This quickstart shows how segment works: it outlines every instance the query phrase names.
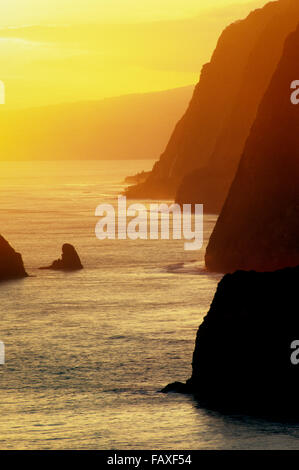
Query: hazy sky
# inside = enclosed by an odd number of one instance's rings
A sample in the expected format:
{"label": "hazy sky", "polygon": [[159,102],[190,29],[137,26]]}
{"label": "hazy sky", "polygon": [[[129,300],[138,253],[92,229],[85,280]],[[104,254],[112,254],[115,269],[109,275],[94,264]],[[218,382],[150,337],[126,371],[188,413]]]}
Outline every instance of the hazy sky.
{"label": "hazy sky", "polygon": [[87,99],[96,99],[130,93],[167,89],[196,83],[202,64],[209,59],[220,33],[226,25],[247,15],[251,9],[265,5],[265,0],[207,0],[0,0],[0,79],[6,83],[6,97],[8,106],[26,106]]}
{"label": "hazy sky", "polygon": [[194,16],[201,10],[206,8],[226,6],[233,3],[244,4],[254,3],[259,4],[264,2],[252,2],[249,0],[208,0],[0,0],[1,10],[0,21],[2,25],[11,25],[35,22],[42,22],[46,23],[51,22],[86,22],[118,21],[127,22],[132,20],[136,21],[143,20],[155,20],[180,18]]}

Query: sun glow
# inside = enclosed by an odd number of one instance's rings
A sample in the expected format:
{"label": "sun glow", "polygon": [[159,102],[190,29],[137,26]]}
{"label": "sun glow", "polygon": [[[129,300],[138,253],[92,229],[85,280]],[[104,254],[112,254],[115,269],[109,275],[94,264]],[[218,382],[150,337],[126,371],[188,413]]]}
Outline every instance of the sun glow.
{"label": "sun glow", "polygon": [[208,60],[221,30],[230,22],[249,12],[252,7],[264,5],[265,0],[239,1],[232,5],[231,1],[217,0],[201,1],[161,0],[102,0],[10,0],[0,2],[0,78],[6,85],[6,107],[28,107],[70,101],[91,100],[131,93],[168,89],[196,83],[202,64]]}

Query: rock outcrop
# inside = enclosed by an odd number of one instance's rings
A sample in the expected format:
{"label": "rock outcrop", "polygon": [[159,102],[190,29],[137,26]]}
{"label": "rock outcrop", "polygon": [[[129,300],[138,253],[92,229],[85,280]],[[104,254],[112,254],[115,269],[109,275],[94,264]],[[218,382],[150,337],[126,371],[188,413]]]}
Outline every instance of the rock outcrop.
{"label": "rock outcrop", "polygon": [[41,269],[63,270],[68,271],[78,270],[83,269],[80,259],[73,245],[69,244],[64,244],[62,247],[62,253],[61,258],[56,260],[49,266],[40,268]]}
{"label": "rock outcrop", "polygon": [[295,79],[299,79],[298,73],[299,53],[299,27],[287,38],[283,54],[260,106],[244,150],[238,170],[223,208],[210,239],[206,253],[206,266],[210,271],[231,272],[241,269],[245,270],[270,271],[299,264],[299,106],[291,103],[291,85]]}
{"label": "rock outcrop", "polygon": [[[220,282],[209,312],[198,329],[192,363],[193,368],[192,377],[184,384],[176,382],[167,386],[163,391],[189,393],[195,394],[201,405],[217,409],[262,415],[299,418],[298,391],[299,379],[299,323],[297,290],[299,279],[299,266],[269,273],[245,272],[241,271],[226,275]],[[291,344],[298,339],[298,345]]]}
{"label": "rock outcrop", "polygon": [[284,42],[289,33],[295,29],[299,20],[299,2],[295,0],[279,0],[254,11],[245,19],[234,23],[225,29],[220,38],[210,62],[203,67],[199,83],[195,89],[192,100],[183,118],[179,121],[164,152],[154,167],[146,182],[127,189],[127,196],[134,198],[144,197],[159,198],[175,197],[178,203],[203,203],[207,212],[219,212],[222,206],[237,168],[245,142],[256,115],[258,107],[282,54]]}
{"label": "rock outcrop", "polygon": [[5,239],[4,237],[0,235],[0,281],[10,280],[23,278],[28,276],[25,270],[21,254],[16,252]]}

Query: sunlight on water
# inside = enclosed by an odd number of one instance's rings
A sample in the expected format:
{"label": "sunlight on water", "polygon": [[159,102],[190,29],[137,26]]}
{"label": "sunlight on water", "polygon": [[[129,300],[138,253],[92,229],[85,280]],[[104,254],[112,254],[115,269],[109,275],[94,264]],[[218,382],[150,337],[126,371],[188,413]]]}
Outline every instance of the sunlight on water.
{"label": "sunlight on water", "polygon": [[[0,163],[1,232],[22,255],[30,277],[20,281],[4,283],[0,286],[1,321],[0,340],[5,343],[6,364],[0,367],[0,436],[2,449],[190,449],[259,448],[292,448],[298,447],[299,428],[238,417],[227,417],[202,409],[192,398],[178,395],[163,395],[157,392],[170,381],[187,379],[190,375],[193,348],[197,328],[207,311],[221,276],[205,273],[203,259],[204,252],[184,252],[183,240],[145,241],[98,241],[94,232],[97,220],[94,214],[97,205],[104,202],[115,203],[117,195],[122,192],[124,176],[151,167],[152,162],[93,162],[78,162]],[[64,242],[74,243],[85,269],[79,272],[71,273],[37,270],[60,256],[61,247]],[[205,242],[216,220],[215,216],[205,215]]]}

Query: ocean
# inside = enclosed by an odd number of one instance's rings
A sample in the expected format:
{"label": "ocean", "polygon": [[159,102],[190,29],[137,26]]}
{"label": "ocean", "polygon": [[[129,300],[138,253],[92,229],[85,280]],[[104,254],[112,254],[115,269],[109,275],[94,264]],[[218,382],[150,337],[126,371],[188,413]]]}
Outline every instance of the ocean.
{"label": "ocean", "polygon": [[[48,161],[42,162],[0,162],[0,197],[1,233],[22,256],[30,278],[2,283],[0,287],[0,340],[5,343],[6,361],[0,368],[0,449],[160,449],[299,449],[299,426],[266,421],[244,416],[225,415],[202,408],[192,397],[174,394],[165,395],[158,392],[168,383],[176,380],[185,381],[191,374],[191,362],[197,328],[208,310],[221,276],[204,270],[204,251],[184,251],[184,240],[98,240],[95,235],[96,218],[95,209],[101,203],[116,204],[117,196],[123,192],[125,176],[151,168],[152,161]],[[60,256],[62,243],[72,243],[79,253],[84,269],[73,273],[38,270]],[[206,243],[216,220],[216,215],[204,214],[204,238]]]}

